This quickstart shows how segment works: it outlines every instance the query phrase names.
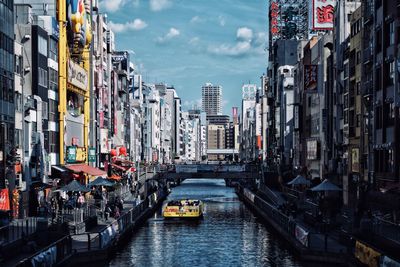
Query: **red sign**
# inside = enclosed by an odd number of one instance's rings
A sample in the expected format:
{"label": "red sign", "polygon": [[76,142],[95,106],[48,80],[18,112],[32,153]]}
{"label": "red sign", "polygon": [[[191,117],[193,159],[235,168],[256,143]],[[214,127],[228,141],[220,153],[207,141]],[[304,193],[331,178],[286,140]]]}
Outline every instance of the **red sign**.
{"label": "red sign", "polygon": [[318,65],[304,65],[304,90],[307,92],[317,91],[318,79]]}
{"label": "red sign", "polygon": [[280,32],[279,25],[279,20],[278,20],[280,15],[279,4],[276,2],[271,2],[270,7],[270,30],[273,38],[278,37]]}
{"label": "red sign", "polygon": [[332,30],[334,25],[334,17],[336,1],[334,0],[313,0],[313,7],[312,11],[313,21],[313,30],[319,31],[324,30]]}
{"label": "red sign", "polygon": [[10,210],[10,204],[9,193],[8,189],[0,189],[0,210],[4,210],[6,211]]}

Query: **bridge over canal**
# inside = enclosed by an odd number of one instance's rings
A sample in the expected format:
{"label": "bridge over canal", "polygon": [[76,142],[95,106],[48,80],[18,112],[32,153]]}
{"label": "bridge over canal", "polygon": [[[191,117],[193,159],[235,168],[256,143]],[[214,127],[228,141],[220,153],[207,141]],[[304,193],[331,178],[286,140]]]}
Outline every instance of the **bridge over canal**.
{"label": "bridge over canal", "polygon": [[238,180],[245,179],[254,179],[258,178],[259,174],[259,170],[258,166],[254,165],[243,164],[239,165],[229,164],[187,164],[189,165],[182,164],[178,164],[171,168],[167,168],[167,170],[161,170],[154,179],[159,179],[176,180],[189,178],[220,179]]}

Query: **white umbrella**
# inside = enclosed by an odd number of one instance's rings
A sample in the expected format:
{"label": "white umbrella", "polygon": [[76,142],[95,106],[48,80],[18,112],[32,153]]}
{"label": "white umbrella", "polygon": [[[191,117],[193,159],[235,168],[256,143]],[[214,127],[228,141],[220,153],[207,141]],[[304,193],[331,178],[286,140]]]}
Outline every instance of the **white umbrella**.
{"label": "white umbrella", "polygon": [[310,185],[310,181],[308,180],[304,177],[300,175],[299,175],[291,181],[286,184],[291,185]]}
{"label": "white umbrella", "polygon": [[311,191],[317,192],[320,191],[341,191],[342,189],[337,186],[326,179],[323,182],[316,186],[312,188],[311,187]]}

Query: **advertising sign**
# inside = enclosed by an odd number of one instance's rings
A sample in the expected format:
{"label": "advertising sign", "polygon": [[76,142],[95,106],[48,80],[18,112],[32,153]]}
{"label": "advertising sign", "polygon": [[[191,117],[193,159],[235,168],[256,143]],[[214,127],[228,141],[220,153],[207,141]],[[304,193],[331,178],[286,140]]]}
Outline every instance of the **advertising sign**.
{"label": "advertising sign", "polygon": [[333,30],[334,22],[334,14],[336,2],[335,0],[313,0],[312,16],[312,20],[313,24],[312,29],[316,31],[324,31]]}
{"label": "advertising sign", "polygon": [[67,149],[67,163],[72,163],[76,162],[76,147],[74,146],[68,146]]}
{"label": "advertising sign", "polygon": [[88,162],[95,162],[96,160],[96,148],[90,147],[92,148],[89,148]]}
{"label": "advertising sign", "polygon": [[378,267],[379,265],[379,261],[381,254],[373,249],[364,244],[359,241],[356,241],[355,251],[354,253],[356,258],[362,263],[368,266],[373,267]]}
{"label": "advertising sign", "polygon": [[108,135],[108,129],[100,129],[100,144],[101,146],[100,153],[105,154],[109,153]]}
{"label": "advertising sign", "polygon": [[352,165],[352,172],[359,172],[359,148],[353,148],[352,151],[352,156],[351,160],[352,164],[351,167]]}
{"label": "advertising sign", "polygon": [[308,237],[309,233],[304,229],[301,227],[297,225],[296,224],[295,231],[295,236],[298,241],[306,247],[308,247]]}
{"label": "advertising sign", "polygon": [[88,73],[82,67],[75,63],[71,60],[68,60],[67,81],[70,84],[79,88],[83,90],[87,90],[88,80]]}
{"label": "advertising sign", "polygon": [[272,1],[270,4],[270,28],[272,39],[275,40],[280,39],[280,31],[279,24],[280,12],[279,3],[275,1]]}
{"label": "advertising sign", "polygon": [[318,159],[318,141],[316,140],[308,140],[307,143],[307,159],[310,160],[314,160]]}
{"label": "advertising sign", "polygon": [[8,189],[0,189],[0,210],[2,210],[6,211],[10,210],[10,204],[9,193]]}
{"label": "advertising sign", "polygon": [[317,92],[318,78],[318,65],[304,65],[304,90],[307,92]]}

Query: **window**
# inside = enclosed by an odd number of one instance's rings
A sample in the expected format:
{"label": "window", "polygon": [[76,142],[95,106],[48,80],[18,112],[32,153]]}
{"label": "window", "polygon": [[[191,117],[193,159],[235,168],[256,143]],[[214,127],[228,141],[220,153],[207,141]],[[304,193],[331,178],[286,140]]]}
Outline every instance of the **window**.
{"label": "window", "polygon": [[358,51],[356,54],[356,63],[357,65],[360,64],[361,58],[361,51]]}
{"label": "window", "polygon": [[394,22],[391,22],[389,25],[389,29],[390,41],[390,45],[394,45],[395,43],[395,27]]}
{"label": "window", "polygon": [[58,135],[58,134],[59,133],[50,131],[49,130],[48,135],[49,153],[59,153],[59,146],[58,141],[59,143]]}
{"label": "window", "polygon": [[22,70],[23,66],[22,57],[17,55],[15,55],[15,70],[14,68],[15,73],[22,75],[20,74],[22,74]]}
{"label": "window", "polygon": [[15,110],[19,112],[22,112],[22,94],[18,92],[15,92]]}
{"label": "window", "polygon": [[360,127],[361,121],[361,114],[357,114],[356,117],[356,127]]}
{"label": "window", "polygon": [[40,36],[38,36],[38,52],[44,56],[48,57],[47,56],[47,52],[48,48],[47,45],[47,41],[44,37]]}
{"label": "window", "polygon": [[375,112],[375,117],[376,129],[381,129],[382,127],[382,106],[377,106]]}
{"label": "window", "polygon": [[389,63],[389,79],[388,81],[389,85],[393,85],[395,80],[395,62],[393,61]]}
{"label": "window", "polygon": [[58,90],[58,72],[50,68],[49,69],[49,89],[54,91],[57,92]]}
{"label": "window", "polygon": [[58,43],[55,39],[51,38],[49,40],[49,57],[55,61],[57,62],[58,60]]}
{"label": "window", "polygon": [[357,82],[356,85],[356,93],[357,95],[361,95],[361,82]]}
{"label": "window", "polygon": [[39,85],[46,88],[48,87],[48,75],[47,70],[45,70],[39,67],[38,69],[39,73]]}
{"label": "window", "polygon": [[23,139],[23,135],[22,130],[18,129],[15,129],[15,143],[16,147],[20,148],[21,147],[22,147],[23,142],[22,137]]}
{"label": "window", "polygon": [[53,121],[53,122],[57,121],[57,111],[58,107],[57,102],[51,99],[49,99],[49,121]]}

